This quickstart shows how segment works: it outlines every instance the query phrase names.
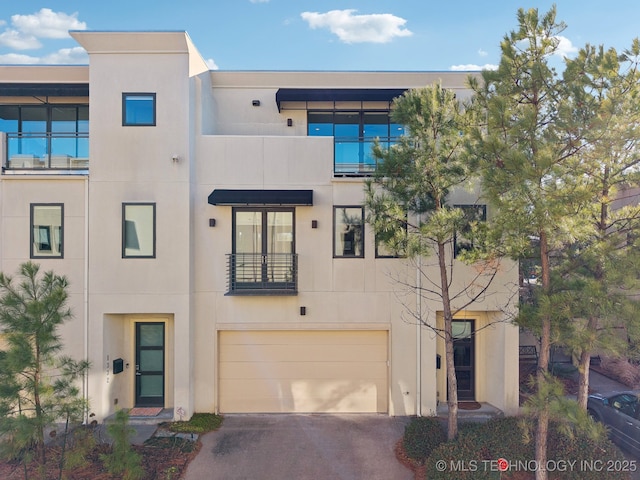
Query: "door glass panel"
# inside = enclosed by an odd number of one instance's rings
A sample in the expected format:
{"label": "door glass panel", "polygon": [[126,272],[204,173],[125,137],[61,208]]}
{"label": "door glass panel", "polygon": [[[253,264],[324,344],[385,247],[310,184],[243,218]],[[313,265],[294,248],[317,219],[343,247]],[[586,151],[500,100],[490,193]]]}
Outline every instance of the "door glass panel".
{"label": "door glass panel", "polygon": [[236,283],[254,283],[261,281],[262,271],[261,261],[259,261],[262,250],[262,212],[254,211],[237,211],[235,217],[235,246],[236,260],[235,267]]}
{"label": "door glass panel", "polygon": [[162,350],[140,350],[140,370],[144,372],[159,372],[163,371],[163,354]]}
{"label": "door glass panel", "polygon": [[163,377],[160,375],[145,375],[140,378],[140,396],[145,397],[163,397]]}
{"label": "door glass panel", "polygon": [[139,327],[139,336],[140,334],[139,343],[140,346],[163,346],[163,333],[164,327],[163,325],[149,324],[140,324]]}
{"label": "door glass panel", "polygon": [[266,281],[271,282],[290,282],[292,279],[292,265],[293,241],[293,212],[289,211],[277,211],[275,212],[267,212],[267,246]]}

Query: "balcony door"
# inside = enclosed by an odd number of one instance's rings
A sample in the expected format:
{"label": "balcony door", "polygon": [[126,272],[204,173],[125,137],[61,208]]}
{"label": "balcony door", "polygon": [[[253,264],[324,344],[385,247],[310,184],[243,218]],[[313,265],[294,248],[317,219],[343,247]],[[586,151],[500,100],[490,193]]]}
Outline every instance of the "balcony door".
{"label": "balcony door", "polygon": [[294,208],[268,208],[235,208],[233,219],[233,232],[234,284],[236,289],[249,288],[263,288],[267,285],[272,288],[277,288],[292,281],[292,259],[295,252],[294,239]]}

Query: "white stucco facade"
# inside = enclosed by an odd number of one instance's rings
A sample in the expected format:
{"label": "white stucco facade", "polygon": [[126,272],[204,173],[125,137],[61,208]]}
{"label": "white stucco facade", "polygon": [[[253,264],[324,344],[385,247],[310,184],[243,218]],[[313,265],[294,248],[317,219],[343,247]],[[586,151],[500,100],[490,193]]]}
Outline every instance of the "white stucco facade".
{"label": "white stucco facade", "polygon": [[[377,258],[372,230],[363,226],[363,254],[347,258],[335,255],[335,207],[357,207],[363,204],[363,176],[334,173],[334,137],[308,135],[308,111],[384,112],[390,103],[367,93],[401,90],[440,82],[464,99],[466,74],[447,72],[210,72],[185,32],[72,32],[72,36],[89,52],[90,64],[85,67],[0,66],[0,107],[35,105],[89,105],[89,167],[77,169],[17,168],[12,155],[11,131],[4,132],[0,192],[0,268],[8,274],[32,257],[32,204],[63,204],[64,255],[33,260],[69,277],[73,320],[61,331],[69,355],[90,360],[93,366],[83,389],[98,420],[120,408],[146,404],[145,388],[136,377],[145,355],[161,360],[162,368],[147,377],[149,391],[155,391],[155,404],[189,416],[194,412],[343,412],[371,411],[398,415],[433,414],[447,393],[444,365],[436,369],[436,356],[444,349],[434,333],[407,320],[407,309],[414,308],[417,300],[403,292],[394,278],[416,279],[416,264],[404,258]],[[518,274],[516,265],[504,260],[489,293],[456,318],[474,321],[472,398],[513,414],[518,409],[518,329],[507,321],[516,306]],[[282,237],[295,249],[296,287],[288,290],[239,291],[230,287],[230,255],[238,252],[240,216],[244,209],[251,212],[284,211],[293,221]],[[125,256],[125,205],[154,205],[154,255],[141,258]],[[208,196],[215,191],[312,191],[312,204],[249,202],[209,204]],[[153,126],[123,126],[124,93],[153,94],[155,110]],[[479,192],[466,191],[454,193],[451,203],[476,204],[481,201]],[[436,326],[441,306],[422,300],[423,317]],[[472,278],[473,268],[456,262],[455,282]],[[157,326],[163,337],[154,340],[139,329],[141,325]],[[88,95],[68,93],[62,86],[88,86]],[[309,98],[275,100],[283,89]],[[115,359],[122,359],[124,371],[113,373]]]}

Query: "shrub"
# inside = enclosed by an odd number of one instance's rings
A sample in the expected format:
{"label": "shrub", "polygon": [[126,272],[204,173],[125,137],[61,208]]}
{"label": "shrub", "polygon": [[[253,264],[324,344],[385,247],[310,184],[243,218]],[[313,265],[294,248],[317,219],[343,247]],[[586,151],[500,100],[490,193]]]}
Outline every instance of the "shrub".
{"label": "shrub", "polygon": [[446,441],[446,433],[444,428],[440,421],[434,417],[419,417],[413,419],[405,428],[403,440],[403,445],[406,453],[411,459],[422,462],[430,455],[432,451],[442,443]]}
{"label": "shrub", "polygon": [[129,416],[126,410],[117,410],[114,422],[107,426],[107,431],[113,439],[112,453],[106,454],[102,454],[100,457],[109,473],[113,475],[117,475],[124,480],[138,480],[144,477],[144,470],[141,463],[143,459],[131,448],[130,437],[136,431],[128,425]]}
{"label": "shrub", "polygon": [[210,413],[195,413],[189,421],[170,422],[168,425],[169,430],[173,432],[184,433],[196,433],[200,434],[215,430],[216,430],[221,426],[223,417]]}

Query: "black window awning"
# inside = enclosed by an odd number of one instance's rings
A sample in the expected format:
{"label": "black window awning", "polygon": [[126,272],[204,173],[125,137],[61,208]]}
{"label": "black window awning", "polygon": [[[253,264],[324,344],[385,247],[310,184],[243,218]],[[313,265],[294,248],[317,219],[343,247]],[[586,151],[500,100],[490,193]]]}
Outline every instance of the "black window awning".
{"label": "black window awning", "polygon": [[280,88],[276,93],[276,101],[279,111],[282,102],[291,101],[386,101],[390,102],[395,98],[402,95],[407,89],[403,88],[386,89],[366,88],[328,89],[316,88]]}
{"label": "black window awning", "polygon": [[89,85],[86,83],[73,84],[53,83],[0,83],[0,95],[5,96],[60,96],[85,97],[89,97]]}
{"label": "black window awning", "polygon": [[286,205],[309,206],[313,205],[313,190],[243,190],[221,189],[215,189],[208,197],[208,203],[212,205]]}

